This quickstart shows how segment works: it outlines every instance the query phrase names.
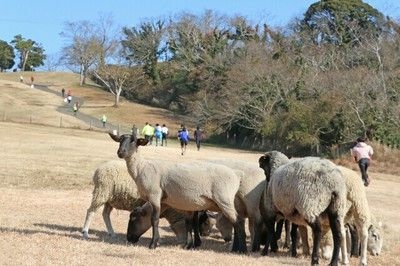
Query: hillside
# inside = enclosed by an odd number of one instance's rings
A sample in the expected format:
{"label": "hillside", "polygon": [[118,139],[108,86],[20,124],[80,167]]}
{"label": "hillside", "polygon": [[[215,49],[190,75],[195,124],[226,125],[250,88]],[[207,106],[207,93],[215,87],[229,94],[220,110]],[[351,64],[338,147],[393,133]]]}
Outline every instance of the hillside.
{"label": "hillside", "polygon": [[[147,122],[154,124],[165,124],[169,127],[172,137],[182,123],[186,123],[182,117],[178,116],[167,110],[151,107],[125,100],[122,96],[120,108],[113,107],[114,99],[112,94],[99,88],[95,85],[79,86],[79,77],[77,74],[62,72],[53,73],[41,72],[19,72],[17,73],[0,73],[0,114],[3,120],[5,116],[8,121],[29,122],[55,126],[60,125],[60,118],[62,115],[62,122],[64,127],[72,127],[85,129],[90,127],[90,123],[86,118],[90,116],[97,121],[103,113],[107,115],[109,124],[120,127],[122,131],[127,132],[130,130],[133,124],[140,128]],[[72,105],[66,105],[61,96],[61,88],[65,88],[66,91],[71,90],[74,100],[79,100],[81,105],[77,117],[87,121],[83,123],[73,116]],[[33,73],[35,88],[30,88],[30,77]],[[24,76],[24,83],[19,82],[20,75]],[[48,87],[49,91],[44,91],[40,88],[44,86]]]}

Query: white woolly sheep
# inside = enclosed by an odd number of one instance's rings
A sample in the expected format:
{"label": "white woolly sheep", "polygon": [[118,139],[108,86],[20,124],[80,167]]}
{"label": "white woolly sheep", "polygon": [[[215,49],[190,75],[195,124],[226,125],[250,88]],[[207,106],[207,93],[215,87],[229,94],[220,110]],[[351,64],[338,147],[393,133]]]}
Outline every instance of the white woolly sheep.
{"label": "white woolly sheep", "polygon": [[[208,162],[225,165],[235,170],[243,171],[243,176],[240,185],[235,203],[236,209],[241,217],[248,217],[249,221],[249,228],[251,239],[251,251],[258,251],[260,248],[260,244],[261,230],[263,225],[259,207],[260,199],[266,185],[265,182],[265,177],[262,170],[258,167],[257,163],[254,163],[236,160],[226,159],[215,159]],[[231,238],[233,225],[229,225],[229,221],[222,214],[217,219],[217,227],[220,231],[225,241],[230,240]]]}
{"label": "white woolly sheep", "polygon": [[[126,134],[119,136],[109,133],[110,137],[115,141],[120,143],[117,153],[119,158],[124,158],[129,172],[136,184],[141,197],[150,202],[153,208],[151,221],[153,230],[150,248],[157,248],[159,237],[159,232],[158,227],[161,204],[162,202],[176,209],[191,212],[204,210],[221,211],[227,216],[234,225],[235,230],[232,251],[241,252],[246,252],[245,232],[242,230],[244,221],[242,217],[238,216],[234,203],[235,197],[240,185],[241,177],[239,172],[222,165],[198,162],[182,163],[161,162],[156,160],[145,160],[140,154],[139,146],[144,146],[148,143],[146,139],[138,138],[134,135]],[[186,248],[199,245],[199,244],[188,238]]]}
{"label": "white woolly sheep", "polygon": [[263,253],[267,254],[269,245],[275,237],[274,226],[277,214],[280,214],[287,219],[293,222],[292,227],[297,230],[296,225],[310,225],[313,233],[313,238],[312,265],[318,264],[319,258],[319,252],[321,237],[321,223],[328,218],[333,237],[334,243],[333,255],[331,261],[331,265],[338,265],[339,246],[343,249],[342,256],[343,263],[348,264],[347,251],[345,237],[344,219],[346,212],[346,199],[347,191],[345,182],[341,172],[337,169],[336,165],[328,160],[314,157],[309,157],[298,159],[291,161],[284,155],[280,154],[284,159],[281,166],[277,164],[278,158],[270,157],[280,152],[274,152],[273,154],[267,153],[260,158],[259,162],[264,171],[271,174],[265,198],[261,205],[264,205],[265,215],[265,221],[268,233],[267,241]]}
{"label": "white woolly sheep", "polygon": [[[351,226],[349,227],[355,227],[355,231],[357,235],[352,242],[351,255],[358,255],[358,249],[361,245],[360,260],[361,265],[367,265],[367,250],[369,250],[372,255],[377,255],[380,253],[382,246],[382,236],[379,231],[380,225],[375,219],[371,213],[368,203],[364,185],[357,172],[342,166],[337,166],[340,171],[341,171],[346,182],[347,192],[347,208],[345,222]],[[323,257],[329,257],[330,252],[328,247],[327,249],[323,249]],[[327,227],[326,224],[323,228],[323,235],[327,233]]]}
{"label": "white woolly sheep", "polygon": [[[130,211],[145,204],[144,200],[140,199],[136,184],[128,173],[125,161],[108,161],[99,166],[95,171],[93,177],[94,186],[92,199],[90,207],[88,208],[86,217],[82,232],[84,238],[88,238],[89,227],[96,211],[102,206],[104,205],[103,212],[103,219],[109,234],[113,237],[115,236],[110,217],[111,212],[114,208],[116,209]],[[161,212],[161,217],[165,217],[169,221],[171,228],[177,236],[179,242],[186,241],[186,231],[184,223],[184,215],[177,211],[167,207]],[[152,226],[147,223],[147,228],[142,232],[143,233]],[[150,211],[147,215],[150,216]]]}

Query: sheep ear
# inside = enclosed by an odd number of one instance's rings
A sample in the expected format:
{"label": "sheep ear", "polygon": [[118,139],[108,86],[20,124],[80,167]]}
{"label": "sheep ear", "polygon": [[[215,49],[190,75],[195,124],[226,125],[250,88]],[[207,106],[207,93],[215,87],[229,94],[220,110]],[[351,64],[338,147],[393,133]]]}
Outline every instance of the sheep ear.
{"label": "sheep ear", "polygon": [[119,136],[114,134],[111,132],[109,132],[109,136],[116,142],[120,142],[120,137]]}
{"label": "sheep ear", "polygon": [[139,146],[146,146],[148,142],[148,140],[146,139],[140,138],[136,140],[136,145]]}

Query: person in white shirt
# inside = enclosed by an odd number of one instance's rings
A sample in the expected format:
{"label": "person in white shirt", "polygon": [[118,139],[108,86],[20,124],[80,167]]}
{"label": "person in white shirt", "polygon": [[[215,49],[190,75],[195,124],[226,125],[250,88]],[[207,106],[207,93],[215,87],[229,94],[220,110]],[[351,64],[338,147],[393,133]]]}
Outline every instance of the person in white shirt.
{"label": "person in white shirt", "polygon": [[168,129],[166,125],[164,123],[161,128],[162,136],[162,141],[161,146],[164,146],[164,142],[166,147],[167,145]]}
{"label": "person in white shirt", "polygon": [[365,138],[361,137],[357,139],[357,143],[351,150],[351,156],[354,157],[355,161],[358,163],[364,183],[365,186],[368,186],[370,182],[367,172],[373,153],[373,148],[369,145],[365,143]]}

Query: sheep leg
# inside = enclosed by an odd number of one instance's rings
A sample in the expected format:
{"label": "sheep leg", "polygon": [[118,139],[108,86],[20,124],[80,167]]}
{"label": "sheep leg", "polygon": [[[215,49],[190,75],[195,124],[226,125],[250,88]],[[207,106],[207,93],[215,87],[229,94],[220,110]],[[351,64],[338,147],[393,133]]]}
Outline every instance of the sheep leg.
{"label": "sheep leg", "polygon": [[333,246],[334,244],[330,265],[338,265],[338,261],[340,248],[341,246],[342,257],[343,263],[346,264],[348,263],[347,256],[347,250],[345,238],[345,232],[344,225],[340,220],[337,213],[328,212],[328,214],[329,224],[332,232],[333,242]]}
{"label": "sheep leg", "polygon": [[[252,248],[251,251],[254,252],[259,251],[260,249],[261,238],[262,228],[263,225],[261,219],[256,219],[256,221],[252,222],[251,231],[252,244]],[[249,218],[249,223],[250,225],[250,220],[253,220]]]}
{"label": "sheep leg", "polygon": [[313,245],[312,256],[312,260],[311,264],[314,265],[318,265],[319,263],[319,252],[321,240],[321,222],[319,216],[313,223],[309,223],[310,226],[312,230],[313,238]]}
{"label": "sheep leg", "polygon": [[158,246],[159,238],[159,221],[160,209],[160,205],[158,201],[158,204],[151,202],[152,208],[151,224],[152,226],[152,237],[151,242],[149,246],[150,249],[154,249]]}
{"label": "sheep leg", "polygon": [[277,221],[276,224],[276,229],[275,231],[277,240],[279,240],[281,237],[283,226],[285,219],[281,219]]}
{"label": "sheep leg", "polygon": [[245,226],[245,222],[243,218],[239,217],[238,216],[236,223],[234,223],[234,237],[232,247],[232,252],[245,253],[247,253],[246,239]]}
{"label": "sheep leg", "polygon": [[359,244],[357,230],[353,227],[355,226],[350,225],[348,226],[350,234],[351,244],[350,256],[356,256],[356,257],[360,255]]}
{"label": "sheep leg", "polygon": [[105,204],[105,202],[101,202],[95,199],[98,197],[94,194],[91,205],[90,206],[87,211],[87,213],[84,225],[82,231],[83,236],[84,238],[88,238],[89,237],[88,233],[90,225],[95,214],[95,213],[98,209],[98,208],[104,204]]}
{"label": "sheep leg", "polygon": [[199,219],[199,212],[195,211],[197,212],[194,212],[192,221],[194,228],[194,248],[201,246],[202,242],[200,236],[200,231],[199,226],[200,228]]}
{"label": "sheep leg", "polygon": [[367,265],[367,250],[368,234],[368,230],[366,226],[362,226],[361,229],[362,230],[356,230],[361,232],[359,237],[361,246],[360,265]]}
{"label": "sheep leg", "polygon": [[284,221],[285,229],[285,242],[283,247],[285,248],[289,248],[290,246],[290,233],[289,233],[291,230],[291,222],[289,220],[285,219]]}
{"label": "sheep leg", "polygon": [[106,203],[104,206],[102,214],[104,222],[106,226],[108,233],[111,237],[115,238],[116,236],[111,223],[110,215],[113,208],[110,204]]}
{"label": "sheep leg", "polygon": [[297,232],[298,226],[299,225],[292,223],[292,227],[290,232],[291,242],[291,255],[292,257],[296,257],[297,255]]}
{"label": "sheep leg", "polygon": [[310,249],[308,241],[308,234],[307,227],[305,226],[299,226],[300,235],[302,244],[302,247],[303,255],[310,255]]}
{"label": "sheep leg", "polygon": [[190,216],[188,214],[185,218],[185,225],[186,229],[187,237],[186,243],[184,247],[186,249],[190,249],[194,247],[193,237],[192,233],[193,229],[193,222],[194,218],[193,218],[197,213],[198,212],[193,212],[195,213]]}
{"label": "sheep leg", "polygon": [[264,222],[266,227],[267,233],[266,242],[263,249],[261,254],[264,256],[269,254],[269,248],[271,245],[271,252],[276,252],[278,248],[277,246],[277,242],[275,232],[275,221],[276,217],[274,216],[270,216],[272,217],[267,217]]}

